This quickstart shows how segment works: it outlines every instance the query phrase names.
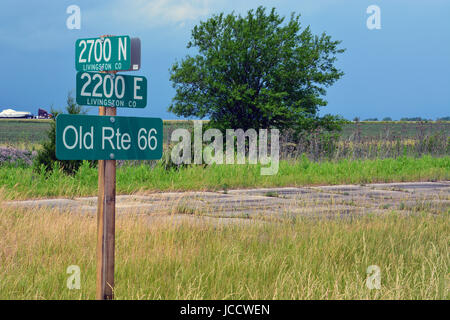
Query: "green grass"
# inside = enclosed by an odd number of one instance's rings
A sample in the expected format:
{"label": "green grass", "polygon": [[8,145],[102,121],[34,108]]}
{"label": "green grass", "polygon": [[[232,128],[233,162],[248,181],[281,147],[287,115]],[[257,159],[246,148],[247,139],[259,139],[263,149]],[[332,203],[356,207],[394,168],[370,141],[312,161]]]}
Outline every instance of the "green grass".
{"label": "green grass", "polygon": [[[301,219],[289,223],[219,226],[187,223],[177,224],[170,219],[151,224],[143,216],[122,215],[118,217],[116,229],[116,252],[115,295],[117,299],[449,299],[448,285],[449,263],[448,237],[450,232],[448,214],[432,215],[425,213],[407,217],[393,213],[383,216],[372,216],[356,219],[325,219],[321,220]],[[67,213],[0,208],[0,299],[95,299],[95,286],[96,218]],[[79,265],[81,272],[81,290],[69,290],[66,286],[69,275],[65,272],[70,265]],[[380,266],[381,290],[370,290],[366,287],[367,269],[371,265]]]}
{"label": "green grass", "polygon": [[[179,169],[165,170],[161,164],[152,169],[146,165],[120,167],[117,171],[117,194],[130,194],[138,192],[162,191],[209,190],[224,190],[233,188],[272,187],[336,184],[353,184],[385,182],[450,180],[450,157],[436,158],[429,156],[418,158],[403,157],[395,159],[359,160],[349,160],[314,162],[304,159],[291,162],[281,160],[278,174],[271,176],[261,176],[260,171],[261,165],[214,165],[210,167],[194,166]],[[48,174],[33,173],[32,168],[26,167],[0,166],[0,187],[5,198],[12,199],[18,199],[62,196],[67,197],[97,195],[97,168],[91,168],[86,161],[79,171],[75,176],[67,176],[57,169]]]}

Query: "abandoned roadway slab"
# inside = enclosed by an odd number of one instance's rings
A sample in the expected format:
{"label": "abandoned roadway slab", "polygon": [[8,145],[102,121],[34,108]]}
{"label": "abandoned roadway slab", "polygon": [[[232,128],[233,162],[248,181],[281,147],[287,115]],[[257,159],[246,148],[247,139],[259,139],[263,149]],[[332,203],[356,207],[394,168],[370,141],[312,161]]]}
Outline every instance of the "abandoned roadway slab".
{"label": "abandoned roadway slab", "polygon": [[[236,222],[250,222],[254,220],[261,220],[291,218],[296,216],[319,217],[339,217],[351,215],[362,215],[370,213],[376,214],[398,210],[407,214],[414,212],[425,211],[436,213],[442,213],[450,211],[450,181],[439,182],[417,182],[353,185],[316,186],[312,187],[261,188],[253,189],[232,190],[216,192],[172,192],[132,195],[118,195],[116,199],[116,214],[144,214],[154,219],[168,217],[187,218],[202,221],[215,221],[223,223]],[[33,209],[40,208],[47,208],[67,212],[87,214],[96,214],[97,208],[97,197],[87,197],[86,198],[13,201],[3,203],[4,206],[9,206]]]}

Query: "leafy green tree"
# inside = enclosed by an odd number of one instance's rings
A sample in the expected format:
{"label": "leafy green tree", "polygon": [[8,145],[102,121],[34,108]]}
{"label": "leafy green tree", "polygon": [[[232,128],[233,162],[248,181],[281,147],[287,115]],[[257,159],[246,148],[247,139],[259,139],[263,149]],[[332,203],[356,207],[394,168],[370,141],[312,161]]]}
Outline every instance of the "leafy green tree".
{"label": "leafy green tree", "polygon": [[[51,111],[53,116],[50,128],[47,134],[48,136],[48,141],[43,142],[41,151],[40,149],[34,163],[35,169],[40,170],[41,167],[44,167],[45,171],[49,171],[53,169],[55,163],[58,162],[61,169],[66,173],[70,174],[74,174],[78,169],[83,162],[80,160],[58,160],[56,157],[56,119],[57,115],[62,112],[55,110],[52,106]],[[82,114],[86,113],[82,106],[77,105],[75,101],[70,92],[69,92],[67,97],[67,101],[66,112],[69,114]]]}
{"label": "leafy green tree", "polygon": [[309,129],[320,127],[332,130],[339,127],[340,117],[328,115],[322,118],[318,114],[319,107],[327,105],[324,97],[327,88],[344,75],[335,65],[336,55],[345,51],[339,47],[340,41],[333,41],[330,36],[324,33],[319,36],[312,33],[310,27],[302,28],[300,21],[300,15],[292,14],[288,22],[277,14],[275,8],[268,12],[262,6],[254,10],[250,10],[245,17],[233,13],[228,15],[218,14],[194,27],[187,48],[196,48],[198,53],[194,56],[188,55],[182,60],[173,64],[170,77],[176,92],[169,110],[179,116],[211,119],[210,125],[220,129],[231,128],[269,128],[274,127],[280,129],[291,128],[296,130]]}

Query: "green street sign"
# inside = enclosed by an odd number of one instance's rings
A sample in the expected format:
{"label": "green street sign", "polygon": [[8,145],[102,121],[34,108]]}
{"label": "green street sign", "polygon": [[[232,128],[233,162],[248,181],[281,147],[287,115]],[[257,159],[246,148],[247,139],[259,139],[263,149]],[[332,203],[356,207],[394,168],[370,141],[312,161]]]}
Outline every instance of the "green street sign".
{"label": "green street sign", "polygon": [[163,148],[163,121],[159,118],[153,118],[106,116],[74,115],[61,114],[56,117],[56,157],[60,160],[154,160],[161,159]]}
{"label": "green street sign", "polygon": [[110,37],[104,37],[81,39],[77,39],[75,46],[75,65],[77,71],[87,71],[91,72],[108,71],[134,71],[139,70],[141,57],[141,44],[139,38],[131,38],[128,36],[112,36]]}
{"label": "green street sign", "polygon": [[144,108],[147,103],[147,81],[145,77],[139,76],[118,75],[102,73],[78,72],[76,78],[76,101],[79,105],[98,106],[132,108]]}

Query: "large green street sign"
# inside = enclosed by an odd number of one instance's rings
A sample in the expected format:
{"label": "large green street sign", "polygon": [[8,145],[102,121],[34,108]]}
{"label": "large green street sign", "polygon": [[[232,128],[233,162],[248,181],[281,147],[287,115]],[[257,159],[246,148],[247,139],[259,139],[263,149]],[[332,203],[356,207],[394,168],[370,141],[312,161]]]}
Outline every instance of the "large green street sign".
{"label": "large green street sign", "polygon": [[144,108],[147,103],[147,81],[145,77],[139,76],[134,76],[118,75],[103,73],[78,72],[76,78],[76,102],[80,105],[114,107],[137,108]]}
{"label": "large green street sign", "polygon": [[75,59],[76,71],[82,71],[97,72],[104,71],[137,71],[140,67],[140,56],[141,46],[140,41],[137,37],[132,39],[128,36],[108,36],[106,37],[90,38],[77,40],[75,46]]}
{"label": "large green street sign", "polygon": [[56,157],[60,160],[156,160],[162,158],[163,144],[163,124],[162,119],[156,118],[127,117],[113,116],[99,116],[59,114],[56,119]]}

